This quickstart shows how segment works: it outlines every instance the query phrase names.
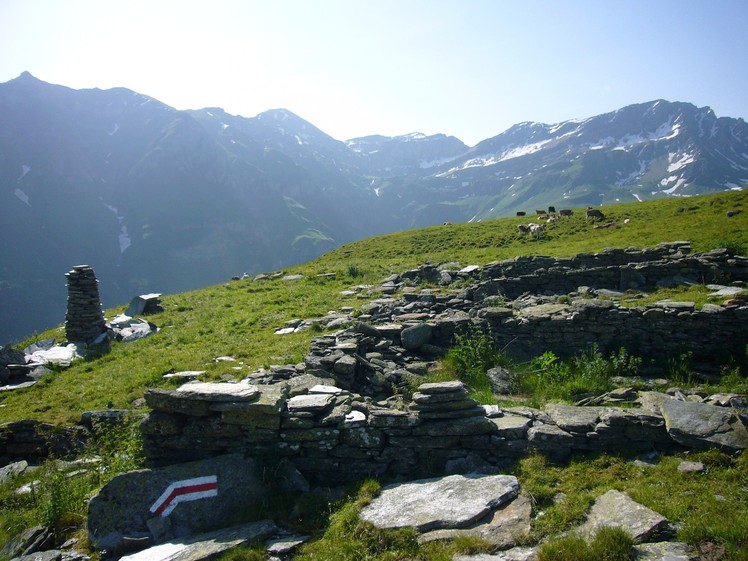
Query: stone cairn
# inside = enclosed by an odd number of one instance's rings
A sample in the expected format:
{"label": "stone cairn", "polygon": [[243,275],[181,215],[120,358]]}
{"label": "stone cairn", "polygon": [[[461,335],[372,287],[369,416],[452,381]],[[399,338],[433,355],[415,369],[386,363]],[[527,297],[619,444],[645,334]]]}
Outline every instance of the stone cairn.
{"label": "stone cairn", "polygon": [[92,268],[87,265],[78,265],[66,274],[68,290],[67,309],[65,325],[67,340],[75,342],[91,342],[106,330],[105,322],[98,289],[98,281]]}

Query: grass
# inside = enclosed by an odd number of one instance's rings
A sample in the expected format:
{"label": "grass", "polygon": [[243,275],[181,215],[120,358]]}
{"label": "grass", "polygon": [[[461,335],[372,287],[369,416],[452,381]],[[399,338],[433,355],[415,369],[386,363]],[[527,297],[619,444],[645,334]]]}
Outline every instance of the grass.
{"label": "grass", "polygon": [[[548,226],[546,237],[536,240],[517,235],[518,218],[505,218],[476,223],[432,227],[371,238],[341,247],[311,262],[288,269],[285,273],[302,274],[305,278],[295,281],[276,279],[230,281],[200,290],[163,297],[165,312],[149,318],[162,329],[158,334],[134,343],[113,343],[110,352],[91,361],[80,361],[29,389],[5,393],[0,399],[0,423],[29,417],[57,423],[76,422],[83,411],[110,407],[127,408],[150,387],[168,387],[161,374],[171,370],[208,370],[207,378],[242,377],[233,364],[211,362],[216,356],[231,355],[241,363],[245,371],[272,364],[301,362],[316,331],[311,330],[284,336],[273,335],[275,330],[291,319],[323,316],[346,305],[358,309],[363,301],[353,296],[343,297],[340,292],[356,285],[375,285],[384,277],[428,262],[458,261],[463,264],[482,264],[519,255],[551,255],[560,257],[612,247],[645,247],[677,239],[690,239],[696,252],[727,245],[748,254],[748,212],[726,219],[726,210],[748,206],[748,193],[734,192],[686,199],[673,199],[609,206],[605,212],[620,226],[597,231],[579,215]],[[64,332],[59,328],[34,337],[64,339]],[[107,310],[107,318],[123,311],[124,307]],[[622,218],[632,219],[625,227]]]}
{"label": "grass", "polygon": [[[516,471],[522,487],[532,496],[536,512],[543,512],[543,516],[536,516],[533,524],[532,539],[537,540],[560,534],[582,521],[586,510],[596,497],[610,489],[617,489],[630,495],[632,499],[660,513],[671,521],[678,523],[676,539],[695,545],[713,543],[726,547],[727,559],[738,561],[748,561],[748,454],[732,457],[717,451],[707,451],[688,454],[662,457],[658,463],[650,467],[639,467],[625,457],[605,455],[589,458],[576,458],[566,465],[553,465],[542,456],[536,455],[521,460]],[[684,459],[703,462],[707,468],[706,473],[678,473],[677,466]]]}

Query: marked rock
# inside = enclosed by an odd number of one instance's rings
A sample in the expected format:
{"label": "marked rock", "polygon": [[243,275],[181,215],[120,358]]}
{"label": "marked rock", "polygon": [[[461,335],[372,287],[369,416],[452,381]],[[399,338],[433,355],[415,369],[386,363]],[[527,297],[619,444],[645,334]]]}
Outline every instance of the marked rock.
{"label": "marked rock", "polygon": [[[223,525],[227,526],[235,523],[237,514],[268,498],[268,490],[256,475],[255,461],[237,454],[233,454],[155,469],[139,470],[117,475],[89,502],[88,527],[90,540],[95,547],[101,549],[117,549],[126,541],[142,539],[145,545],[174,537],[184,537]],[[152,512],[157,505],[163,503],[172,488],[170,505],[174,510],[164,510],[159,514]],[[214,484],[205,481],[214,477]],[[196,485],[188,488],[191,481]]]}
{"label": "marked rock", "polygon": [[381,493],[360,514],[361,518],[381,528],[413,527],[422,532],[430,530],[446,528],[464,528],[474,523],[493,510],[516,497],[519,491],[519,485],[516,477],[505,475],[488,475],[468,474],[417,480],[408,483],[394,484],[384,487]]}

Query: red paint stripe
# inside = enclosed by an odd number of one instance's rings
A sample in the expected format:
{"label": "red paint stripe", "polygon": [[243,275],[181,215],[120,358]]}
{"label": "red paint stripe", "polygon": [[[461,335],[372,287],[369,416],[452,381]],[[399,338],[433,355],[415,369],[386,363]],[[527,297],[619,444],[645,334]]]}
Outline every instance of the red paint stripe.
{"label": "red paint stripe", "polygon": [[211,490],[215,490],[219,487],[216,482],[208,483],[186,486],[174,489],[164,502],[159,507],[154,513],[156,516],[160,516],[161,514],[177,496]]}

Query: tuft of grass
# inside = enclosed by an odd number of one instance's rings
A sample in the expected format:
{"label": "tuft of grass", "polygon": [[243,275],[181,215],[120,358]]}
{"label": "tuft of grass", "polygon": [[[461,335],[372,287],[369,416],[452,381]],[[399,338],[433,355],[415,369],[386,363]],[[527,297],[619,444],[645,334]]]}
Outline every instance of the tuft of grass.
{"label": "tuft of grass", "polygon": [[571,535],[543,544],[538,553],[538,561],[631,561],[635,560],[634,541],[626,531],[617,527],[605,527],[600,529],[589,543],[579,536]]}

